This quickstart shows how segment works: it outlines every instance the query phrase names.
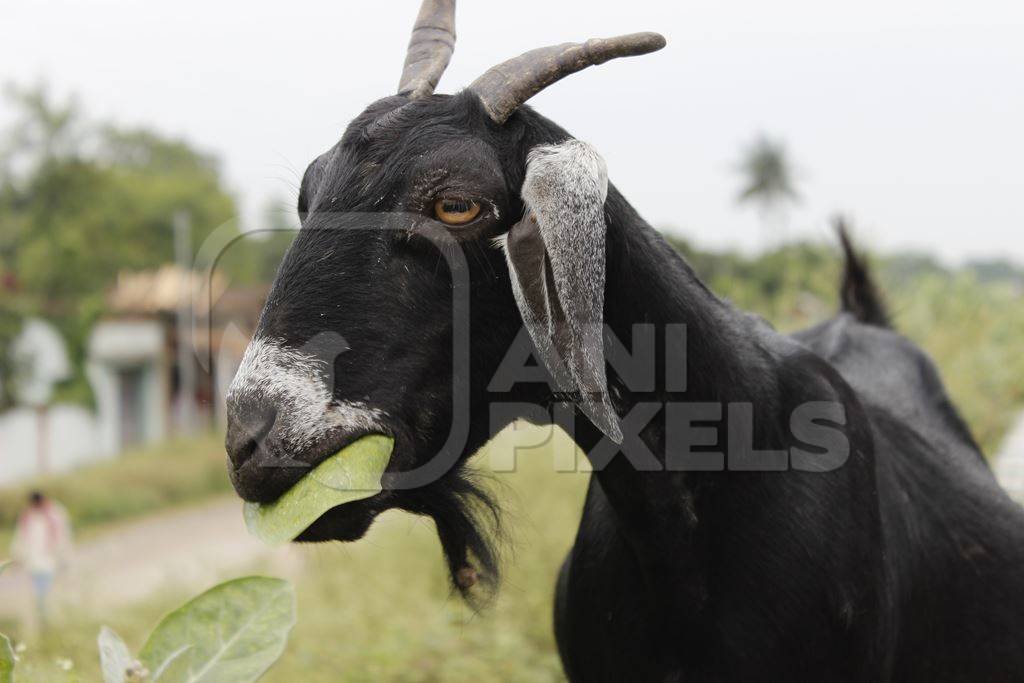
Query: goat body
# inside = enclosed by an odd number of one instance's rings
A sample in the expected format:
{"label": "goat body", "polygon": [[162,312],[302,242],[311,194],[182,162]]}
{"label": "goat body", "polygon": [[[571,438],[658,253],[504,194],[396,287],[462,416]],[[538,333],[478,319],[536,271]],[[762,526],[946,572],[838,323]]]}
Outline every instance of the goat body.
{"label": "goat body", "polygon": [[[884,311],[861,264],[848,248],[843,313],[814,328],[786,338],[714,297],[654,230],[613,190],[608,200],[608,281],[605,316],[611,326],[625,332],[634,322],[687,323],[689,383],[686,393],[656,398],[700,402],[746,402],[754,405],[756,442],[770,449],[791,444],[779,418],[806,401],[836,401],[846,407],[851,453],[846,465],[831,472],[638,472],[619,456],[592,478],[575,544],[565,561],[558,580],[555,621],[560,651],[570,680],[721,681],[1024,681],[1024,513],[999,487],[924,352],[885,326]],[[665,421],[656,419],[639,434],[652,451],[665,457]],[[576,425],[575,439],[589,452],[602,435]],[[621,413],[644,397],[627,394]]]}

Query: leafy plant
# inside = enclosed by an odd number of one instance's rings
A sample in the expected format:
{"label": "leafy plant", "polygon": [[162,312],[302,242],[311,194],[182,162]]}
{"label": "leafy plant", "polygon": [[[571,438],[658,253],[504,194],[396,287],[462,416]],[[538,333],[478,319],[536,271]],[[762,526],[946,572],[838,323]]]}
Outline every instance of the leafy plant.
{"label": "leafy plant", "polygon": [[263,577],[247,577],[223,583],[200,595],[163,618],[149,637],[136,660],[123,640],[111,629],[102,627],[98,640],[104,683],[128,683],[132,681],[155,683],[249,683],[260,678],[282,653],[295,620],[295,597],[293,587],[285,580]]}
{"label": "leafy plant", "polygon": [[[198,245],[216,228],[237,215],[236,203],[226,188],[217,158],[178,139],[145,130],[119,128],[90,121],[74,100],[58,101],[44,87],[30,88],[10,88],[6,97],[14,116],[0,132],[0,374],[9,377],[12,373],[6,349],[27,316],[43,317],[56,326],[65,340],[72,365],[72,377],[56,388],[56,399],[90,405],[93,397],[84,371],[89,331],[103,312],[104,294],[121,271],[151,269],[171,260],[174,256],[171,224],[174,213],[185,210],[192,216],[194,244]],[[9,390],[0,384],[0,404],[12,402]]]}
{"label": "leafy plant", "polygon": [[16,660],[16,656],[9,640],[5,635],[0,634],[0,683],[14,683],[14,671]]}
{"label": "leafy plant", "polygon": [[[9,639],[4,635],[0,633],[0,683],[14,683],[14,668],[17,659]],[[11,560],[4,560],[0,562],[0,575],[11,565]]]}
{"label": "leafy plant", "polygon": [[[137,658],[133,656],[123,639],[110,628],[102,626],[97,640],[103,683],[250,683],[259,679],[282,654],[290,632],[296,622],[295,595],[291,584],[281,579],[255,576],[232,580],[210,589],[164,617],[150,635]],[[0,633],[0,683],[14,683],[16,656],[7,637]]]}

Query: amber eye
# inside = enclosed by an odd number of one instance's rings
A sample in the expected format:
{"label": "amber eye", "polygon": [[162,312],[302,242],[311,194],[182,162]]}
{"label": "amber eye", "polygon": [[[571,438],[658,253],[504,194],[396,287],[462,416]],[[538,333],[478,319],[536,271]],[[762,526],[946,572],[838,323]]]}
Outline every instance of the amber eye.
{"label": "amber eye", "polygon": [[456,226],[467,224],[480,214],[480,206],[476,201],[459,198],[443,198],[437,200],[434,205],[435,216],[445,224]]}

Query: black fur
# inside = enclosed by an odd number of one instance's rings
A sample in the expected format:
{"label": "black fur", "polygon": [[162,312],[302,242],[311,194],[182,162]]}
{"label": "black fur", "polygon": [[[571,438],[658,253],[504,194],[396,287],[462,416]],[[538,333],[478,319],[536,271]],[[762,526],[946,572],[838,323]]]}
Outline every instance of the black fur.
{"label": "black fur", "polygon": [[[933,365],[917,347],[887,328],[884,308],[849,245],[844,305],[854,311],[789,339],[717,298],[612,186],[605,207],[608,228],[605,322],[628,345],[635,322],[656,326],[687,325],[687,390],[669,392],[663,378],[669,355],[684,351],[658,344],[658,386],[638,393],[612,371],[609,380],[621,415],[644,402],[749,404],[753,412],[753,441],[745,444],[731,436],[727,419],[713,425],[721,452],[802,447],[786,421],[794,408],[810,401],[835,402],[845,407],[849,459],[832,472],[641,471],[622,455],[605,451],[599,431],[579,414],[569,426],[595,465],[577,537],[558,579],[555,622],[559,648],[571,681],[1012,681],[1024,677],[1024,513],[999,488],[945,392]],[[419,490],[386,490],[372,498],[338,507],[312,526],[302,540],[360,538],[381,510],[398,507],[434,518],[455,584],[468,563],[495,585],[498,554],[488,541],[494,511],[467,474],[463,463],[503,424],[489,425],[490,405],[510,401],[551,405],[557,400],[545,383],[521,383],[505,394],[489,392],[486,385],[521,327],[503,254],[488,243],[522,216],[518,192],[532,146],[566,139],[565,131],[524,106],[501,127],[491,123],[470,93],[409,101],[402,97],[381,99],[353,122],[338,145],[315,161],[305,173],[299,203],[304,226],[283,263],[261,321],[259,332],[298,347],[325,330],[343,334],[351,349],[335,359],[336,398],[358,400],[385,411],[397,444],[388,472],[408,471],[437,456],[453,423],[453,397],[468,396],[470,423],[457,463],[444,477]],[[468,263],[471,355],[466,365],[452,359],[454,281],[437,249],[424,239],[433,198],[448,191],[478,198],[490,209],[476,223],[451,231]],[[304,468],[287,468],[265,477],[235,481],[241,496],[272,500],[303,474]],[[661,410],[628,446],[647,446],[658,464],[666,463],[667,411]],[[358,211],[385,223],[406,216],[403,231],[324,230]],[[313,451],[287,455],[313,465],[325,455]]]}

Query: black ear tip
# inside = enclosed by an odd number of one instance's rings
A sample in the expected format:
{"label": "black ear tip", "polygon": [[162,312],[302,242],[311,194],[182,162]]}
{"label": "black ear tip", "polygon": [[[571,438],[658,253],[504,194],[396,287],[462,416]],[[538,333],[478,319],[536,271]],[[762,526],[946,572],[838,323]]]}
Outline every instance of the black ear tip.
{"label": "black ear tip", "polygon": [[624,438],[622,431],[619,417],[609,403],[605,402],[599,403],[586,403],[581,406],[584,412],[604,435],[618,445],[622,445]]}

